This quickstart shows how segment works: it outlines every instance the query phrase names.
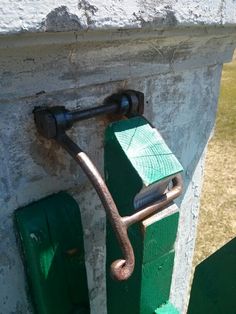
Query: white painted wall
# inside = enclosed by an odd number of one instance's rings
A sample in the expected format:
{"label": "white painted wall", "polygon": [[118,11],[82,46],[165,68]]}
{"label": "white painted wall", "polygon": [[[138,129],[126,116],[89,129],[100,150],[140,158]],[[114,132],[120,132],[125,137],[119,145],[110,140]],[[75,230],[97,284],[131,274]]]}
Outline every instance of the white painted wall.
{"label": "white painted wall", "polygon": [[217,24],[223,25],[228,24],[234,24],[236,21],[236,7],[235,0],[166,0],[162,1],[154,0],[123,0],[119,1],[111,0],[82,0],[78,1],[70,0],[44,0],[40,1],[36,0],[17,0],[15,1],[1,0],[0,7],[1,16],[0,25],[0,33],[5,34],[28,31],[32,32],[39,31],[65,31],[92,28],[106,29],[107,28],[129,28],[150,26],[173,25],[182,24],[187,25],[206,24],[204,25]]}
{"label": "white painted wall", "polygon": [[[61,104],[71,108],[84,108],[101,104],[104,98],[122,88],[136,89],[145,92],[145,115],[159,130],[184,167],[185,193],[179,202],[181,215],[176,248],[175,268],[171,293],[171,301],[184,313],[194,245],[206,145],[214,126],[222,64],[230,60],[236,41],[236,29],[234,25],[224,27],[220,25],[236,23],[235,1],[162,1],[160,5],[157,1],[82,1],[77,4],[73,1],[9,1],[1,0],[0,47],[0,179],[0,314],[21,313],[31,313],[32,309],[27,298],[25,277],[13,227],[13,212],[18,208],[59,190],[68,190],[79,202],[81,208],[85,233],[86,258],[92,309],[92,313],[106,314],[104,268],[104,256],[105,217],[103,209],[95,193],[78,167],[58,146],[41,138],[36,132],[31,111],[37,105],[46,104],[50,105]],[[102,153],[104,129],[108,122],[106,118],[83,122],[70,133],[88,153],[102,172],[103,157]],[[60,31],[60,33],[49,33],[44,31]],[[77,32],[64,32],[73,29]]]}

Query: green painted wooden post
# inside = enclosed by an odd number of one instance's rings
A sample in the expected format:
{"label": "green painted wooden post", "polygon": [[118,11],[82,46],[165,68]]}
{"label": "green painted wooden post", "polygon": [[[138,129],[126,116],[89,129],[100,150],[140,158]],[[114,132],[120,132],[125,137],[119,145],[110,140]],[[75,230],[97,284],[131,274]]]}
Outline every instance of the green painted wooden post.
{"label": "green painted wooden post", "polygon": [[212,314],[236,314],[236,237],[233,239],[203,261],[196,267],[189,301],[188,314],[203,314],[207,313]]}
{"label": "green painted wooden post", "polygon": [[24,258],[26,271],[29,281],[29,287],[37,313],[42,314],[69,314],[73,313],[82,314],[88,314],[90,311],[84,255],[83,234],[79,208],[75,200],[65,192],[60,193],[50,196],[16,211],[16,222],[20,237]]}
{"label": "green painted wooden post", "polygon": [[[134,273],[129,280],[122,282],[117,282],[112,279],[109,274],[111,261],[123,257],[109,222],[107,226],[107,235],[106,239],[107,251],[107,296],[108,314],[152,314],[169,299],[171,281],[174,258],[174,245],[178,223],[178,211],[176,206],[173,204],[160,213],[156,214],[139,224],[134,225],[129,228],[129,235],[134,251],[136,261]],[[124,120],[113,123],[106,129],[105,138],[105,176],[107,184],[122,216],[134,214],[135,208],[152,200],[155,191],[159,193],[163,192],[172,176],[182,171],[182,167],[176,158],[166,145],[158,132],[142,117],[136,117],[128,120]],[[141,190],[145,191],[137,198],[136,196]]]}

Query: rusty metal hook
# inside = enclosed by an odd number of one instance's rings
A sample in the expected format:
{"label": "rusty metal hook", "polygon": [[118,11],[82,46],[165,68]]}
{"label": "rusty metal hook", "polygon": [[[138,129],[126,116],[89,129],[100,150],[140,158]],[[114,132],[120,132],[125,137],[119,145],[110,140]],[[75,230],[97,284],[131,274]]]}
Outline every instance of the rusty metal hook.
{"label": "rusty metal hook", "polygon": [[153,204],[143,208],[131,216],[121,217],[114,201],[104,181],[99,172],[86,153],[81,150],[77,144],[76,144],[64,133],[57,137],[57,141],[75,160],[80,166],[88,177],[93,186],[97,192],[102,203],[105,209],[106,213],[115,233],[123,254],[124,258],[114,261],[111,266],[111,274],[113,278],[120,281],[129,279],[134,269],[135,259],[133,249],[128,236],[127,229],[133,224],[143,220],[164,207],[170,203],[181,194],[183,188],[182,177],[178,175],[172,179],[173,185],[172,189],[162,196]]}
{"label": "rusty metal hook", "polygon": [[113,278],[120,281],[129,279],[134,269],[135,259],[133,249],[128,236],[128,228],[133,224],[141,221],[158,211],[170,203],[181,194],[183,188],[182,177],[178,175],[172,179],[173,185],[170,191],[163,195],[154,203],[141,209],[137,212],[130,216],[121,217],[114,201],[104,181],[99,172],[86,153],[81,150],[80,147],[69,138],[65,132],[72,126],[73,122],[92,117],[94,115],[98,115],[109,112],[116,112],[131,115],[143,112],[143,93],[128,90],[123,93],[115,94],[110,97],[108,102],[99,109],[93,108],[80,111],[69,111],[63,107],[36,107],[34,111],[34,115],[36,126],[40,134],[49,139],[55,139],[77,162],[88,177],[96,191],[105,209],[106,213],[115,233],[123,254],[124,258],[114,261],[111,266],[111,274]]}

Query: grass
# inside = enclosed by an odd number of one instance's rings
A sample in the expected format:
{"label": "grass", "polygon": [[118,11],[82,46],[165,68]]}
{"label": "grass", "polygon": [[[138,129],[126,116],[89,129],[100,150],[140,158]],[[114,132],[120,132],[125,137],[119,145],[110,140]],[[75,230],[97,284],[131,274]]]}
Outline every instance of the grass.
{"label": "grass", "polygon": [[219,106],[216,123],[215,134],[209,144],[206,160],[205,174],[202,197],[201,201],[200,214],[193,266],[194,267],[229,241],[236,236],[236,54],[232,63],[224,65],[221,83],[221,88],[219,102]]}

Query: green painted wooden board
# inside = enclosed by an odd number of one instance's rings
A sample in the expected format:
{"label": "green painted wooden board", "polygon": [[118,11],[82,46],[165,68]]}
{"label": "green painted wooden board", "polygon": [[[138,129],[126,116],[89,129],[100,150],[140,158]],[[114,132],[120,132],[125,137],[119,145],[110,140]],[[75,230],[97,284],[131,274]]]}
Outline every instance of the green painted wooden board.
{"label": "green painted wooden board", "polygon": [[180,314],[178,310],[169,302],[166,302],[168,303],[162,305],[160,308],[156,309],[155,314]]}
{"label": "green painted wooden board", "polygon": [[143,251],[143,263],[147,263],[164,255],[168,252],[172,251],[174,242],[175,242],[177,230],[179,215],[177,206],[171,205],[168,210],[163,210],[162,213],[159,213],[149,218],[142,222],[142,228],[145,233],[145,237],[143,245],[144,250]]}
{"label": "green painted wooden board", "polygon": [[71,313],[86,314],[90,313],[86,271],[84,259],[84,253],[83,234],[79,208],[76,202],[71,196],[64,192],[60,192],[29,205],[16,211],[15,215],[17,228],[19,233],[26,271],[28,279],[30,292],[32,296],[37,314],[67,314]]}
{"label": "green painted wooden board", "polygon": [[[136,261],[134,273],[130,279],[124,282],[114,282],[109,275],[110,265],[114,260],[123,257],[111,227],[107,223],[107,280],[108,314],[128,313],[143,314],[153,313],[157,307],[168,300],[170,288],[174,257],[173,245],[175,241],[178,223],[178,213],[176,207],[173,205],[166,209],[165,215],[159,213],[141,223],[131,226],[128,232],[134,251]],[[155,184],[160,184],[165,180],[182,171],[182,167],[156,130],[142,117],[136,117],[131,119],[119,121],[111,124],[107,129],[105,135],[105,178],[110,191],[122,216],[129,215],[135,212],[134,203],[134,197],[143,189],[148,189]],[[169,183],[167,179],[165,187]]]}
{"label": "green painted wooden board", "polygon": [[[147,314],[150,313],[154,313],[157,307],[166,302],[169,298],[171,282],[173,266],[174,262],[174,255],[175,257],[174,251],[171,251],[148,263],[143,263],[141,289],[140,309],[139,313],[143,313]],[[162,222],[163,226],[166,222]]]}
{"label": "green painted wooden board", "polygon": [[235,238],[225,245],[197,266],[195,270],[193,283],[192,286],[188,310],[188,314],[201,314],[205,313],[214,314],[236,314],[236,238]]}

